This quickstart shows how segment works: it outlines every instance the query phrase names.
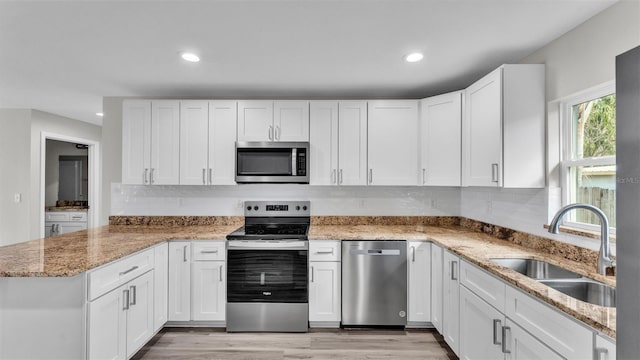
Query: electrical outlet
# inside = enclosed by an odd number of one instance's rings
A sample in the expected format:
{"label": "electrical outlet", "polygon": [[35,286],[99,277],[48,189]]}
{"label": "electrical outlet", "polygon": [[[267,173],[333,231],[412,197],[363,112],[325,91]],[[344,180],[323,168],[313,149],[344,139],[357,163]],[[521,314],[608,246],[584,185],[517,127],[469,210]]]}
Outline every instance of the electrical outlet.
{"label": "electrical outlet", "polygon": [[15,193],[14,196],[14,203],[20,203],[21,201],[21,193]]}

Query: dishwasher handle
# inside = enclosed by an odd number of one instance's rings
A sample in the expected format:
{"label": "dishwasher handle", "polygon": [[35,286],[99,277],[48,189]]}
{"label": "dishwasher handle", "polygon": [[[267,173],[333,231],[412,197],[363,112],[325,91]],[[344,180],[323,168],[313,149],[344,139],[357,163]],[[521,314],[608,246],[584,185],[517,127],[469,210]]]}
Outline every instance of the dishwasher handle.
{"label": "dishwasher handle", "polygon": [[353,255],[379,256],[400,255],[400,250],[398,249],[350,249],[349,254]]}

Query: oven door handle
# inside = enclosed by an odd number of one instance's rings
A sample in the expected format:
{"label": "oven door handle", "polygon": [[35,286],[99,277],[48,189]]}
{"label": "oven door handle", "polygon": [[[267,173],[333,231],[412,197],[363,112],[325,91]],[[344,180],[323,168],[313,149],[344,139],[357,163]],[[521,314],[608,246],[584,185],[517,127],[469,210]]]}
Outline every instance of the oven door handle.
{"label": "oven door handle", "polygon": [[295,240],[281,241],[264,241],[266,240],[258,241],[253,241],[234,240],[228,241],[227,248],[229,250],[299,250],[308,250],[308,241]]}

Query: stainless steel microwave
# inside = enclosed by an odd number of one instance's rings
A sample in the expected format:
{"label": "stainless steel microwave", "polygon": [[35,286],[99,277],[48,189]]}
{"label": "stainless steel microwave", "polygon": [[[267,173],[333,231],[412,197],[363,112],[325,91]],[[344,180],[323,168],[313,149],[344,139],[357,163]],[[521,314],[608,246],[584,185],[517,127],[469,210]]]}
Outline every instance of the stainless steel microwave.
{"label": "stainless steel microwave", "polygon": [[309,142],[236,142],[236,174],[235,179],[237,183],[309,183]]}

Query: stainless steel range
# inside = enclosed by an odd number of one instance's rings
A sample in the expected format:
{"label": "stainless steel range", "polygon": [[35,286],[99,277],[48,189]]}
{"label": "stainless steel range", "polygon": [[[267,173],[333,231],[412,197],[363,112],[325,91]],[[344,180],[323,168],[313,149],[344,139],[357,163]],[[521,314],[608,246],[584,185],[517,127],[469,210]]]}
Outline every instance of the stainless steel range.
{"label": "stainless steel range", "polygon": [[282,332],[306,332],[308,328],[308,235],[310,220],[310,201],[245,201],[245,225],[227,236],[227,332],[267,331]]}

